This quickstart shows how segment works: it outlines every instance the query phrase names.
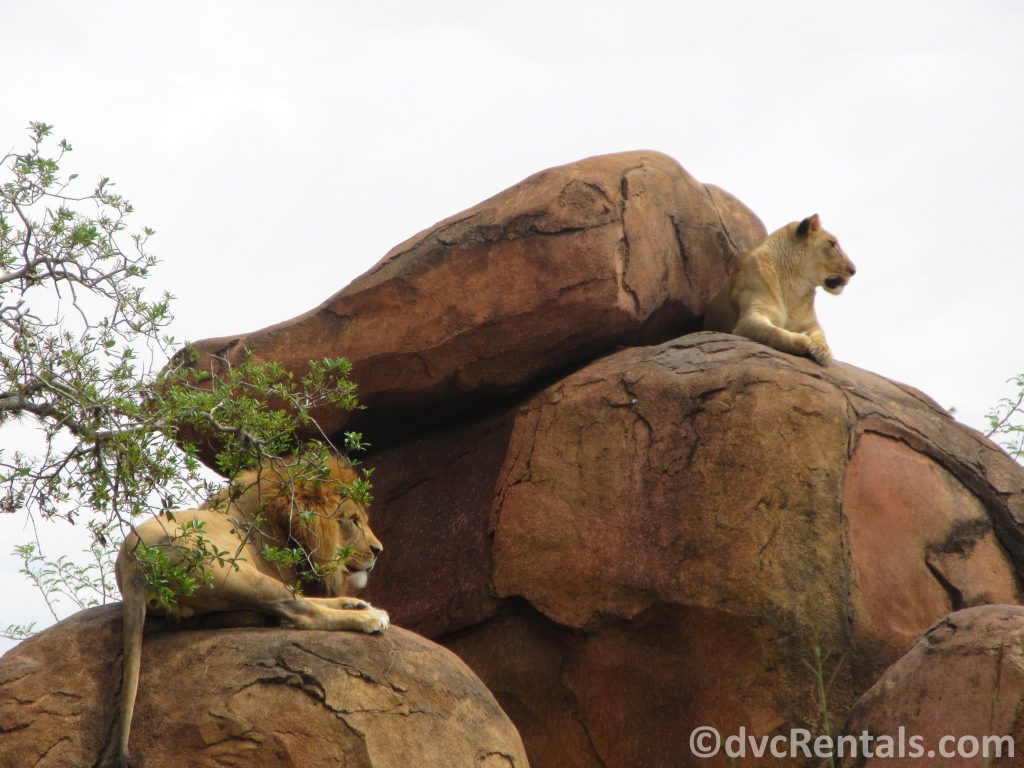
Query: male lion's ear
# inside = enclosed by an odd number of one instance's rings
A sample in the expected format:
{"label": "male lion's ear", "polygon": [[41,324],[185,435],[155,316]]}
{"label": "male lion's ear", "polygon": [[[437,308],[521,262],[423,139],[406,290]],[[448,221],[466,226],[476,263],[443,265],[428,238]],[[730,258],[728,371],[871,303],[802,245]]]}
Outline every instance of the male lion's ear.
{"label": "male lion's ear", "polygon": [[802,220],[798,226],[796,232],[799,237],[805,237],[810,233],[820,230],[820,222],[818,214],[813,214],[813,215]]}

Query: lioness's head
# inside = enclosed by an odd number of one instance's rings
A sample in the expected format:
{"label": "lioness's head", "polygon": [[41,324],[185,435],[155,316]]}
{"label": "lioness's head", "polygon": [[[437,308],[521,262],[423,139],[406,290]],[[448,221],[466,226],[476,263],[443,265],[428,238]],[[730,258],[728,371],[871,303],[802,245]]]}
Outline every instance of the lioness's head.
{"label": "lioness's head", "polygon": [[857,272],[855,266],[839,245],[836,237],[821,227],[818,215],[815,214],[797,223],[790,224],[797,247],[801,254],[805,274],[828,292],[837,295],[841,293],[851,277]]}

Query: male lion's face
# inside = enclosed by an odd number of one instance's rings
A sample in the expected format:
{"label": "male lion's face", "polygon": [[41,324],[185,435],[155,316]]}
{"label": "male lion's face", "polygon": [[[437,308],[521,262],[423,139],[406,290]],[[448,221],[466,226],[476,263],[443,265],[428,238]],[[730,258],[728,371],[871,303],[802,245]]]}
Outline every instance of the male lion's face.
{"label": "male lion's face", "polygon": [[341,532],[343,545],[354,549],[353,554],[346,562],[349,583],[356,588],[363,588],[367,581],[368,572],[372,570],[383,547],[369,526],[367,513],[363,505],[347,498],[341,504],[336,515]]}
{"label": "male lion's face", "polygon": [[841,293],[850,279],[856,272],[855,266],[842,249],[834,235],[823,229],[813,228],[805,235],[808,239],[807,251],[816,286],[821,285],[827,292],[837,295]]}

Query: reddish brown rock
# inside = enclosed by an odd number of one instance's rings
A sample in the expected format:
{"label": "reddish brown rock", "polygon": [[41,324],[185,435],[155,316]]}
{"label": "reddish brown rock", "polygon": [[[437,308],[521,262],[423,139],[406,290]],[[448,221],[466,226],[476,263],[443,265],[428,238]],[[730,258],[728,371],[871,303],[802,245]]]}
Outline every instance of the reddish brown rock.
{"label": "reddish brown rock", "polygon": [[[142,674],[132,733],[132,755],[136,768],[237,765],[369,768],[422,766],[527,767],[527,762],[518,733],[478,678],[452,653],[418,636],[394,627],[379,636],[273,628],[168,631],[148,636],[144,644]],[[84,611],[18,646],[0,658],[0,768],[94,766],[109,736],[120,675],[120,605]]]}
{"label": "reddish brown rock", "polygon": [[807,665],[818,649],[846,659],[830,694],[833,717],[840,716],[928,626],[952,610],[982,602],[1019,602],[1024,548],[1024,471],[982,436],[964,427],[918,391],[842,363],[825,368],[737,337],[700,333],[658,346],[628,349],[596,361],[507,411],[379,452],[368,460],[377,467],[375,521],[387,547],[369,594],[400,622],[438,637],[472,665],[518,724],[535,767],[727,766],[726,756],[700,761],[688,753],[689,732],[699,724],[769,736],[796,727],[821,729],[815,677]]}
{"label": "reddish brown rock", "polygon": [[1019,585],[995,534],[984,504],[942,465],[897,440],[867,432],[861,438],[847,469],[843,506],[853,559],[853,619],[862,641],[857,660],[866,680],[883,669],[885,660],[896,658],[941,616],[950,610],[987,603],[1014,603],[1020,601]]}
{"label": "reddish brown rock", "polygon": [[[394,247],[376,266],[311,312],[260,331],[198,342],[198,367],[220,371],[224,360],[236,365],[248,349],[259,360],[274,360],[301,375],[310,359],[345,355],[353,364],[353,378],[358,382],[365,429],[380,438],[385,423],[432,415],[466,409],[475,397],[505,394],[622,344],[661,341],[697,327],[706,302],[721,283],[728,260],[766,236],[763,225],[743,204],[722,190],[701,185],[672,159],[656,152],[632,152],[591,158],[544,171]],[[345,425],[349,413],[323,410],[315,415],[328,434]]]}
{"label": "reddish brown rock", "polygon": [[849,768],[913,768],[923,765],[940,765],[944,768],[1016,767],[1024,761],[1024,719],[1020,713],[1024,694],[1024,607],[995,605],[957,611],[935,624],[858,700],[842,733],[850,740],[840,742],[846,752],[839,765]]}
{"label": "reddish brown rock", "polygon": [[[716,768],[733,764],[726,753],[702,760],[690,753],[690,732],[699,725],[759,737],[825,729],[817,679],[838,669],[827,704],[833,724],[931,624],[954,609],[1020,600],[1024,570],[1024,471],[991,443],[957,423],[921,392],[840,363],[826,368],[731,335],[695,334],[659,346],[641,347],[694,330],[730,259],[765,236],[759,220],[728,192],[700,184],[663,154],[641,152],[593,158],[541,173],[398,246],[369,272],[307,315],[255,333],[200,343],[203,368],[220,356],[235,363],[247,349],[301,374],[310,358],[341,354],[351,359],[366,410],[354,421],[343,413],[316,414],[327,429],[361,426],[375,444],[375,526],[387,546],[368,593],[401,623],[438,639],[473,665],[521,730],[534,765],[543,768]],[[816,759],[757,758],[760,766],[818,765]]]}

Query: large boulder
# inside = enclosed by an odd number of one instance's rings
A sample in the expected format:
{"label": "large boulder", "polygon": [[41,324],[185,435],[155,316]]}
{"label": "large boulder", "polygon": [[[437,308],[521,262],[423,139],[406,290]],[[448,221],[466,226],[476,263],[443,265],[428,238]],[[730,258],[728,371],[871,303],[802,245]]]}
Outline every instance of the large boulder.
{"label": "large boulder", "polygon": [[[770,736],[793,727],[821,728],[816,673],[831,675],[836,658],[844,658],[828,702],[835,719],[934,622],[951,611],[976,604],[1020,601],[1024,552],[1024,469],[916,390],[840,362],[827,368],[737,337],[699,332],[658,346],[627,349],[598,360],[501,413],[432,433],[374,454],[368,461],[377,468],[375,526],[388,547],[369,593],[403,624],[438,638],[469,662],[520,728],[534,767],[728,766],[725,754],[708,761],[690,757],[688,735],[698,725]],[[831,659],[814,670],[817,654]]]}
{"label": "large boulder", "polygon": [[935,624],[857,702],[843,732],[850,738],[839,765],[849,768],[911,768],[922,765],[941,765],[945,768],[1012,767],[1024,763],[1024,720],[1021,715],[1021,703],[1024,699],[1024,608],[1017,606],[983,606],[955,612]]}
{"label": "large boulder", "polygon": [[[372,269],[318,307],[298,317],[256,332],[198,342],[196,367],[218,373],[250,353],[258,360],[275,360],[301,376],[311,360],[335,355],[349,358],[364,406],[359,425],[380,441],[383,433],[467,410],[478,399],[508,393],[622,344],[662,341],[698,327],[706,302],[722,281],[729,260],[765,237],[764,225],[743,204],[721,189],[700,184],[673,159],[656,152],[630,152],[591,158],[540,173],[396,246]],[[314,415],[328,434],[348,423],[351,413],[325,408]]]}
{"label": "large boulder", "polygon": [[[144,644],[141,680],[130,747],[136,768],[248,765],[292,767],[405,768],[415,765],[478,768],[527,768],[527,760],[517,731],[476,676],[454,654],[410,632],[393,627],[381,635],[250,627],[233,629],[166,631],[148,635]],[[0,768],[94,766],[111,732],[120,677],[120,605],[85,610],[19,645],[0,658]]]}

